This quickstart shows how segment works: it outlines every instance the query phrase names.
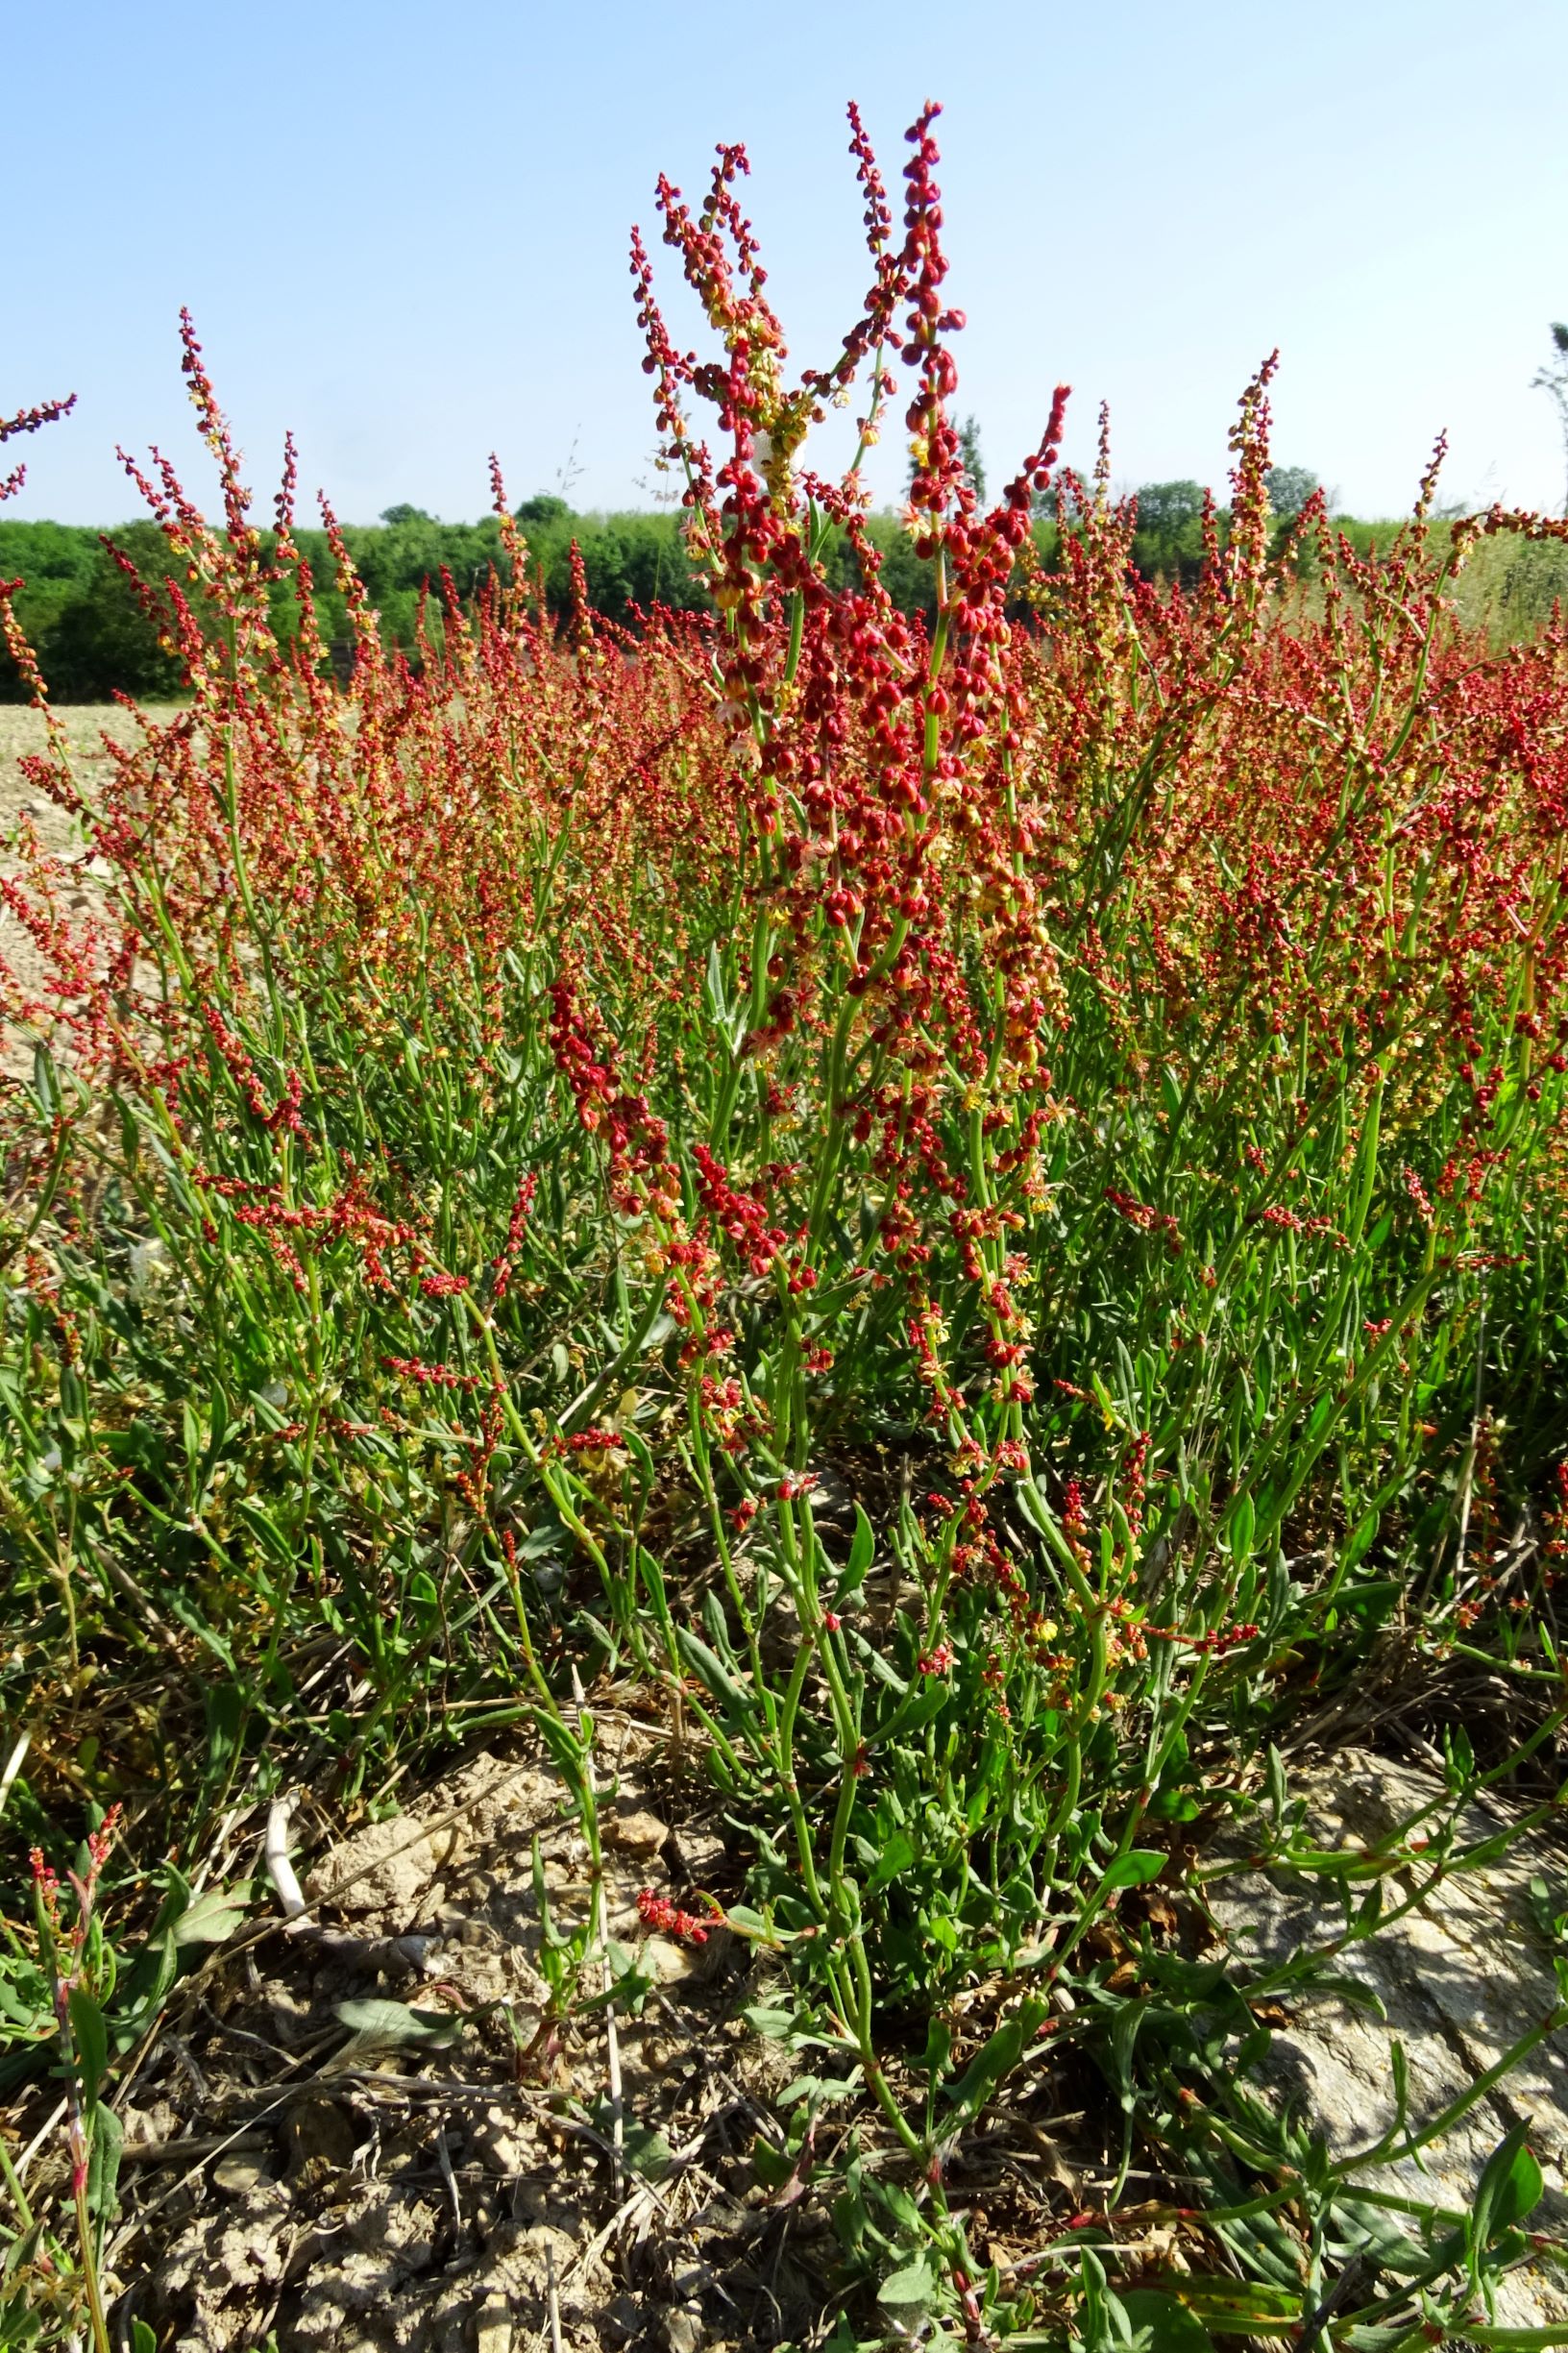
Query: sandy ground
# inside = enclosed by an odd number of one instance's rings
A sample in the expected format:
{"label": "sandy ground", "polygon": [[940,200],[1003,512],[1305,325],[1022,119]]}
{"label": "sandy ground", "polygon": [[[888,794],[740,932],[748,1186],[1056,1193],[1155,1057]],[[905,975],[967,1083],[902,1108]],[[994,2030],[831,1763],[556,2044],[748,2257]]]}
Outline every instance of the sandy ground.
{"label": "sandy ground", "polygon": [[[19,819],[30,819],[45,847],[82,867],[80,889],[71,894],[69,903],[80,908],[89,906],[96,887],[88,851],[78,827],[22,770],[22,759],[46,749],[46,729],[40,714],[25,706],[0,703],[0,874],[17,870],[11,838]],[[135,720],[118,705],[64,705],[57,712],[66,727],[79,784],[90,795],[95,777],[108,764],[104,736],[126,746],[136,741]],[[7,907],[0,905],[0,955],[26,992],[35,993],[42,977],[41,960],[31,939]],[[12,1030],[0,1039],[0,1076],[25,1077],[32,1068],[32,1039]],[[149,715],[160,721],[172,717],[177,705],[148,705]]]}
{"label": "sandy ground", "polygon": [[[258,2344],[312,2353],[753,2353],[812,2337],[832,2312],[836,2252],[825,2213],[769,2188],[752,2160],[756,2141],[784,2145],[778,2093],[800,2069],[797,2055],[747,2027],[746,2006],[778,1997],[772,1970],[717,1924],[699,1945],[644,1931],[641,1889],[708,1910],[738,1884],[712,1793],[674,1772],[660,1738],[621,1722],[619,1792],[602,1804],[605,1920],[628,1990],[614,2008],[557,2016],[544,1976],[547,1925],[534,1882],[534,1840],[554,1932],[569,1936],[588,1922],[589,1860],[567,1791],[540,1760],[478,1752],[401,1816],[369,1823],[301,1869],[311,1912],[293,1934],[240,1932],[262,1809],[232,1821],[211,1884],[240,1891],[224,1941],[198,1954],[115,2096],[126,2139],[118,2203],[106,2252],[111,2291],[176,2353],[239,2353]],[[64,2144],[50,2134],[32,2156],[32,2185],[58,2198]],[[51,2084],[0,2122],[17,2148],[32,2144]]]}
{"label": "sandy ground", "polygon": [[[0,823],[8,827],[24,807],[31,811],[48,846],[63,849],[71,846],[74,829],[48,798],[26,781],[19,765],[22,758],[46,748],[46,733],[42,717],[29,707],[0,703]],[[129,746],[137,739],[134,718],[117,705],[62,705],[56,714],[64,723],[74,754],[82,764],[82,781],[86,784],[108,759],[102,737]],[[148,705],[149,716],[161,721],[173,716],[177,705]]]}

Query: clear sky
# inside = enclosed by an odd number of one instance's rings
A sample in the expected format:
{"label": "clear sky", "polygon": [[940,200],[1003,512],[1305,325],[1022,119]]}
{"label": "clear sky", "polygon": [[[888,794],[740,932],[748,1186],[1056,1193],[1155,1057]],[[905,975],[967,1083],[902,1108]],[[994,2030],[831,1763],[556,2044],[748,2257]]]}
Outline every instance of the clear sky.
{"label": "clear sky", "polygon": [[[177,308],[188,302],[259,492],[271,493],[284,425],[300,438],[303,480],[357,522],[405,499],[452,520],[484,511],[487,453],[499,452],[513,499],[564,484],[577,506],[646,503],[653,432],[625,259],[629,222],[656,233],[650,190],[660,168],[695,195],[720,138],[746,139],[754,168],[748,197],[796,361],[833,355],[867,281],[843,105],[858,97],[894,185],[904,159],[901,133],[927,93],[944,101],[943,183],[956,301],[968,310],[958,407],[976,413],[992,476],[1034,442],[1058,378],[1075,385],[1069,458],[1090,457],[1098,401],[1110,401],[1117,482],[1193,476],[1222,485],[1233,402],[1259,359],[1278,343],[1276,458],[1310,465],[1359,513],[1401,511],[1440,426],[1451,432],[1448,497],[1562,505],[1563,457],[1551,406],[1529,383],[1568,300],[1568,0],[998,0],[896,12],[873,1],[685,9],[599,0],[0,0],[0,145],[9,218],[0,335],[0,410],[76,389],[78,414],[23,445],[29,486],[8,513],[108,525],[136,509],[112,450],[159,441],[208,495],[178,374]],[[655,245],[677,333],[695,333],[672,257]],[[903,470],[895,449],[878,452],[874,488],[891,499]]]}

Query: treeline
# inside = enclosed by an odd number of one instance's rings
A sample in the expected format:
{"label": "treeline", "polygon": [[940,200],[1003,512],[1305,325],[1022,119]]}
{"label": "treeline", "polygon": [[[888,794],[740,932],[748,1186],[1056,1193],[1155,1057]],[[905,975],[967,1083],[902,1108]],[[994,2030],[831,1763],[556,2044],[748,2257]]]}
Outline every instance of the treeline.
{"label": "treeline", "polygon": [[[179,667],[164,651],[130,579],[92,528],[0,520],[0,577],[20,580],[15,608],[55,699],[62,702],[100,701],[119,691],[147,700],[178,695],[184,684]],[[543,495],[525,502],[517,516],[549,609],[563,616],[572,608],[571,546],[579,546],[592,604],[613,621],[625,622],[655,604],[702,610],[707,595],[688,557],[677,512],[576,513],[559,497]],[[428,588],[438,601],[443,572],[465,602],[478,596],[489,575],[508,573],[498,520],[449,525],[406,503],[389,508],[375,527],[347,527],[344,537],[389,643],[413,651],[421,599]],[[1134,562],[1146,578],[1192,585],[1204,563],[1203,491],[1195,481],[1146,484],[1139,492]],[[936,601],[932,567],[919,558],[898,516],[872,516],[868,534],[882,555],[882,578],[902,610],[930,613]],[[326,533],[305,529],[296,535],[310,568],[324,636],[346,651],[351,633]],[[136,521],[109,535],[145,579],[158,584],[169,564],[164,541],[153,523]],[[1556,568],[1506,596],[1510,636],[1538,625],[1564,586]],[[1269,486],[1282,531],[1316,483],[1304,469],[1276,469]],[[1036,519],[1036,544],[1044,569],[1056,570],[1061,555],[1058,526],[1048,512]],[[1335,518],[1360,550],[1386,540],[1397,526]],[[0,700],[24,699],[25,688],[10,657],[0,648]],[[828,551],[836,585],[849,584],[856,558],[843,540]],[[292,594],[278,590],[275,624],[285,637],[295,625]],[[1227,519],[1222,509],[1215,521],[1222,540]]]}

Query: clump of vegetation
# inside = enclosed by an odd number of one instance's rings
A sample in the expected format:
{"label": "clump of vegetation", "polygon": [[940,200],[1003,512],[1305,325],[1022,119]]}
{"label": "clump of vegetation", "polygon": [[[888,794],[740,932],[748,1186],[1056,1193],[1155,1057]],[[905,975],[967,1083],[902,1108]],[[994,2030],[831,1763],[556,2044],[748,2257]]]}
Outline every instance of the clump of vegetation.
{"label": "clump of vegetation", "polygon": [[[1066,389],[992,505],[966,468],[930,108],[915,125],[900,221],[854,116],[870,284],[838,357],[792,379],[726,146],[699,206],[661,181],[660,215],[712,341],[698,360],[668,331],[642,239],[632,254],[659,419],[703,609],[652,593],[635,632],[604,617],[580,551],[558,624],[500,483],[485,578],[450,578],[414,624],[412,659],[386,645],[349,534],[324,526],[355,659],[337,687],[289,469],[269,533],[258,530],[193,335],[185,370],[223,491],[219,527],[164,480],[147,606],[192,699],[83,796],[60,731],[34,780],[73,812],[109,876],[101,909],[70,906],[65,872],[23,832],[4,897],[48,972],[5,1008],[37,1063],[4,1098],[8,1293],[0,1373],[0,1706],[18,1732],[6,1822],[24,1848],[117,1803],[134,1862],[199,1849],[234,1795],[301,1775],[341,1802],[496,1725],[532,1721],[580,1778],[575,1694],[628,1678],[655,1699],[723,1793],[749,1871],[728,1924],[788,1970],[787,2033],[812,2055],[781,2184],[830,2201],[849,2283],[968,2343],[1197,2345],[1207,2325],[1288,2335],[1352,2261],[1370,2192],[1249,2084],[1267,1986],[1203,1959],[1155,1883],[1202,1918],[1194,1842],[1238,1821],[1250,1853],[1334,1880],[1343,1865],[1305,1845],[1276,1751],[1288,1727],[1393,1650],[1431,1676],[1504,1676],[1530,1724],[1521,1751],[1476,1759],[1456,1720],[1439,1816],[1358,1867],[1375,1894],[1415,1864],[1459,1869],[1461,1808],[1486,1777],[1549,1804],[1563,1699],[1553,1599],[1563,1433],[1568,1067],[1568,640],[1560,625],[1495,658],[1455,613],[1454,587],[1482,544],[1555,530],[1529,516],[1433,524],[1435,463],[1399,534],[1360,556],[1307,494],[1283,533],[1271,496],[1266,366],[1240,402],[1227,529],[1207,515],[1189,585],[1140,576],[1135,508],[1059,466]],[[963,2150],[986,2112],[1066,2065],[1099,2073],[1125,2132],[1119,2179],[1017,2279],[988,2268],[966,2237]],[[1522,2254],[1532,2167],[1519,2138],[1466,2229],[1411,2209],[1405,2253],[1311,2323],[1357,2349],[1489,2337],[1484,2284]],[[1135,2147],[1203,2233],[1214,2272],[1118,2267],[1118,2216]],[[912,448],[908,556],[931,581],[930,618],[895,602],[859,467],[892,415]],[[842,479],[810,470],[810,429],[861,380],[860,453]],[[117,2045],[66,2001],[67,2068],[94,2112]],[[36,1998],[22,2058],[59,2053],[61,2021]],[[12,659],[42,702],[35,658],[6,605]],[[852,2126],[826,2156],[815,2129],[826,2102]],[[1034,542],[1042,502],[1060,536],[1052,572]]]}

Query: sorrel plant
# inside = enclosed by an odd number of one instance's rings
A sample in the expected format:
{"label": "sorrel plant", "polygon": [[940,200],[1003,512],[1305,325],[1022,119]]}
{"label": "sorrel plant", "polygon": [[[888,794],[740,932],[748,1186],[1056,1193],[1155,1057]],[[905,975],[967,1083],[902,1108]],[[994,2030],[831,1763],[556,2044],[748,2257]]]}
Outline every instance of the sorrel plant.
{"label": "sorrel plant", "polygon": [[[353,677],[334,685],[295,535],[293,453],[263,534],[188,321],[184,366],[222,490],[209,524],[160,459],[139,482],[186,587],[147,593],[190,678],[190,707],[118,751],[89,798],[59,724],[32,776],[77,819],[108,880],[93,910],[25,827],[5,899],[47,976],[8,990],[13,1034],[46,1041],[5,1104],[10,1304],[0,1382],[0,1503],[11,1555],[4,1706],[34,1728],[27,1803],[57,1803],[84,1730],[136,1838],[199,1840],[236,1787],[297,1772],[347,1798],[396,1761],[533,1713],[560,1728],[572,1679],[638,1678],[727,1800],[750,1875],[730,1923],[789,1973],[788,2032],[820,2054],[789,2164],[810,2176],[816,2103],[859,2085],[867,2115],[835,2177],[846,2255],[976,2341],[1029,2325],[1116,2341],[1109,2213],[1010,2288],[969,2249],[960,2210],[964,2134],[1012,2083],[1077,2046],[1103,2067],[1133,2137],[1201,2187],[1258,2294],[1254,2333],[1284,2334],[1304,2316],[1351,2183],[1215,2055],[1255,2022],[1233,1985],[1182,1955],[1142,1889],[1202,1894],[1197,1831],[1238,1811],[1255,1848],[1321,1872],[1270,1745],[1380,1656],[1507,1676],[1523,1749],[1478,1761],[1456,1721],[1444,1805],[1362,1875],[1460,1867],[1459,1808],[1482,1779],[1537,1776],[1564,1712],[1552,1602],[1563,1426],[1568,643],[1561,625],[1500,656],[1458,626],[1450,590],[1480,536],[1562,527],[1502,512],[1434,527],[1435,457],[1398,544],[1360,560],[1311,502],[1279,555],[1267,502],[1270,360],[1239,404],[1229,524],[1194,594],[1156,592],[1130,569],[1133,506],[1060,465],[1066,389],[995,505],[965,478],[932,107],[913,127],[900,221],[852,111],[870,284],[838,358],[792,379],[727,145],[698,206],[660,182],[661,222],[709,339],[698,358],[668,328],[642,238],[631,261],[660,429],[716,613],[548,625],[497,474],[509,567],[474,604],[433,588],[415,664],[388,652],[329,512],[355,633]],[[891,419],[913,452],[908,526],[938,581],[934,625],[903,618],[880,586],[861,466]],[[1344,2307],[1344,2329],[1458,2329],[1523,2205],[1520,2150],[1448,2305],[1395,2283]],[[860,388],[858,451],[842,478],[810,470],[810,432]],[[1306,2253],[1295,2305],[1271,2303],[1286,2222]],[[1030,524],[1051,500],[1066,568],[1040,574]]]}

